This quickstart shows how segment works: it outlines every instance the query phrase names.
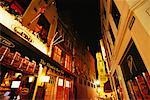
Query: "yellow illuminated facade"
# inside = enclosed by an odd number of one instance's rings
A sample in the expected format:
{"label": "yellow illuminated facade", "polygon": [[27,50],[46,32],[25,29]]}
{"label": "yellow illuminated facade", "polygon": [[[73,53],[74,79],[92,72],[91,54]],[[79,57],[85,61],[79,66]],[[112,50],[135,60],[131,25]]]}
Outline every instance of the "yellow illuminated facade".
{"label": "yellow illuminated facade", "polygon": [[[139,70],[140,66],[136,65],[139,63],[145,67],[140,67],[142,68],[140,69],[145,69],[143,72],[140,70],[137,72],[142,73],[147,73],[149,76],[150,70],[150,58],[149,54],[150,46],[149,47],[150,41],[150,0],[100,0],[100,12],[101,18],[100,16],[101,24],[101,31],[103,35],[103,42],[106,53],[106,58],[108,63],[108,67],[106,67],[108,71],[110,74],[110,80],[112,84],[111,84],[114,94],[115,92],[116,99],[123,99],[127,100],[131,99],[132,92],[127,90],[127,85],[130,85],[126,82],[132,79],[128,79],[126,73],[130,71],[127,71],[127,66],[128,64],[130,68],[129,61],[127,65],[125,64],[128,60],[129,57],[131,60],[135,65],[137,69],[135,70]],[[139,60],[141,61],[137,62],[132,59],[141,59]],[[142,77],[144,78],[145,76],[140,75],[137,77]],[[134,96],[136,97],[134,98],[140,98],[138,97]],[[137,78],[135,77],[136,82]],[[133,76],[132,76],[131,74],[132,78],[134,78]],[[133,84],[132,81],[131,84]],[[133,91],[135,91],[134,88]],[[143,98],[145,97],[144,95]]]}
{"label": "yellow illuminated facade", "polygon": [[105,66],[102,56],[100,52],[98,52],[97,54],[96,52],[97,65],[98,75],[98,79],[100,83],[100,87],[98,87],[98,92],[100,96],[103,96],[104,94],[104,85],[107,81],[108,79],[106,75]]}

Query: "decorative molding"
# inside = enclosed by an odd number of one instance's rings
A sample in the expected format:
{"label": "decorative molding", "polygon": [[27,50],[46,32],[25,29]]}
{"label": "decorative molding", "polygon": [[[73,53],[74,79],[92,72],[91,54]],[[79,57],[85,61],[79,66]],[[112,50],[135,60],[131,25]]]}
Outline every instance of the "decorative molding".
{"label": "decorative molding", "polygon": [[129,24],[129,29],[131,30],[135,20],[135,17],[133,16],[130,21]]}

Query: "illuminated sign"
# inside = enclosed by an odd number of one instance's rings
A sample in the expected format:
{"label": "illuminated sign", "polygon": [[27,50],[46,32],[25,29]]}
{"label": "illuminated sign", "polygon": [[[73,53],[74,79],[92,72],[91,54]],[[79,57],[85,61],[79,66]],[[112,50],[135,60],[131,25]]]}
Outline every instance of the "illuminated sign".
{"label": "illuminated sign", "polygon": [[69,89],[70,83],[69,81],[68,81],[66,81],[66,87],[68,87]]}
{"label": "illuminated sign", "polygon": [[30,42],[32,42],[32,41],[31,37],[26,30],[20,27],[16,27],[18,26],[14,27],[14,31],[20,36],[24,39]]}
{"label": "illuminated sign", "polygon": [[102,56],[100,52],[98,52],[97,54],[96,52],[97,63],[98,77],[102,84],[106,82],[108,79],[106,76],[105,66],[104,62],[102,58]]}
{"label": "illuminated sign", "polygon": [[50,63],[46,63],[42,58],[40,62],[43,66],[44,65],[58,72],[62,74],[64,74],[64,71],[59,69],[55,67],[50,65]]}
{"label": "illuminated sign", "polygon": [[63,79],[59,78],[58,82],[58,86],[63,86]]}
{"label": "illuminated sign", "polygon": [[8,47],[10,47],[14,48],[15,46],[12,42],[2,36],[0,36],[0,44],[2,44]]}

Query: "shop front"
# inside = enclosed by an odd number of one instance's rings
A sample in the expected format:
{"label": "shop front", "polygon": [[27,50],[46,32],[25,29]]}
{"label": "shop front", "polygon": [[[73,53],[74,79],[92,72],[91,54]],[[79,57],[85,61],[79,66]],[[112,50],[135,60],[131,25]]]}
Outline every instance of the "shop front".
{"label": "shop front", "polygon": [[1,42],[0,51],[0,73],[1,77],[0,82],[0,98],[10,98],[12,94],[12,98],[20,98],[23,100],[31,99],[35,99],[39,100],[44,98],[45,100],[62,99],[62,98],[66,100],[72,99],[74,98],[73,93],[73,87],[74,77],[76,77],[62,66],[45,54],[45,52],[40,51],[44,49],[39,50],[31,44],[37,42],[31,38],[28,37],[28,35],[23,35],[23,33],[18,35],[1,24],[0,25],[1,29],[2,27],[1,33],[2,33],[0,37]]}
{"label": "shop front", "polygon": [[3,29],[7,29],[1,25],[2,30],[0,32],[1,33],[0,38],[1,42],[0,49],[0,99],[19,99],[23,100],[32,99],[35,86],[37,80],[37,76],[39,67],[37,63],[37,60],[31,55],[30,57],[30,54],[32,54],[32,51],[31,51],[15,40],[8,35],[7,35],[10,31],[8,30],[4,31]]}
{"label": "shop front", "polygon": [[[47,62],[42,59],[41,60],[40,62],[45,69],[45,76],[48,76],[49,78],[49,80],[48,81],[43,83],[43,85],[39,85],[38,88],[42,87],[44,92],[43,91],[44,100],[63,100],[61,99],[68,100],[73,100],[74,96],[73,95],[73,82],[74,78],[72,77],[62,69],[57,67],[59,66],[57,65],[55,65],[52,61],[51,64],[47,61]],[[38,93],[41,91],[37,89],[36,98],[39,99],[41,95],[40,94],[42,93]]]}

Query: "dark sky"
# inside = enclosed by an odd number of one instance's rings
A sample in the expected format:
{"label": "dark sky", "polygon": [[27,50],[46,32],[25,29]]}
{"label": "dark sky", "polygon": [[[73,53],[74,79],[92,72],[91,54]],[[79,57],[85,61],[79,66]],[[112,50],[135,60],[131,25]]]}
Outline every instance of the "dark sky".
{"label": "dark sky", "polygon": [[74,25],[72,25],[81,39],[85,41],[86,41],[87,45],[89,45],[91,51],[94,57],[95,55],[95,54],[99,49],[98,45],[99,41],[100,36],[101,38],[100,32],[99,9],[99,0],[56,0],[56,4],[59,14],[60,12],[63,17],[71,20],[69,21]]}

